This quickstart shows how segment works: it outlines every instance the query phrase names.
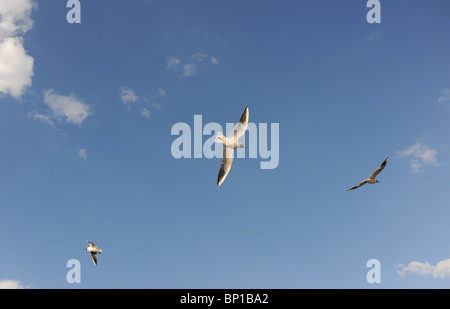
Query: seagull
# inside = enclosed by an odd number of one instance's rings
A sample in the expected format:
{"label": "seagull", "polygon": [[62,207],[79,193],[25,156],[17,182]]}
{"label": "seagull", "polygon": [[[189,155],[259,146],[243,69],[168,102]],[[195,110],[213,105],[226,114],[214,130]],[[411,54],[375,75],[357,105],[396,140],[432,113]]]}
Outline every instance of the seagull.
{"label": "seagull", "polygon": [[238,142],[239,138],[242,137],[247,129],[249,116],[249,111],[248,107],[246,107],[239,121],[236,125],[231,133],[226,137],[220,132],[216,135],[215,142],[224,144],[223,151],[223,155],[217,181],[218,188],[223,183],[229,172],[231,168],[233,162],[234,154],[234,149],[239,148],[247,148]]}
{"label": "seagull", "polygon": [[378,169],[375,170],[368,179],[366,179],[361,182],[356,186],[349,189],[346,191],[350,191],[360,187],[365,184],[367,183],[372,184],[379,183],[379,181],[375,179],[378,174],[384,169],[387,164],[389,159],[387,158],[386,158]]}
{"label": "seagull", "polygon": [[88,250],[86,251],[90,252],[91,257],[95,265],[97,266],[97,253],[101,254],[102,253],[102,249],[97,248],[97,246],[93,243],[89,241],[87,241],[90,245],[90,246],[83,249],[84,250]]}

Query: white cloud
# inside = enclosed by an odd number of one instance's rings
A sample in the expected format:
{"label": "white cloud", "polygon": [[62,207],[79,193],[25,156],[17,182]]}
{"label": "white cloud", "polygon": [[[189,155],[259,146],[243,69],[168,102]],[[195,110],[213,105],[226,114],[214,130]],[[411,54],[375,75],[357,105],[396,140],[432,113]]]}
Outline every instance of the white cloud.
{"label": "white cloud", "polygon": [[152,104],[152,108],[153,106],[155,109],[159,109],[158,110],[163,108],[163,105],[159,103],[153,102]]}
{"label": "white cloud", "polygon": [[0,282],[0,289],[24,289],[24,287],[19,281],[13,280],[3,280],[1,281]]}
{"label": "white cloud", "polygon": [[169,56],[167,59],[166,68],[169,69],[176,69],[179,64],[180,64],[181,60],[173,56]]}
{"label": "white cloud", "polygon": [[11,38],[6,38],[0,41],[0,92],[10,95],[17,99],[22,95],[26,87],[31,86],[33,73],[34,59],[26,53],[23,45],[23,41],[21,37],[9,37]]}
{"label": "white cloud", "polygon": [[140,114],[146,118],[149,118],[150,116],[150,111],[146,108],[142,108],[140,112]]}
{"label": "white cloud", "polygon": [[182,67],[181,77],[192,77],[197,74],[197,68],[208,64],[208,59],[209,57],[209,62],[215,66],[216,66],[220,63],[217,58],[213,56],[209,56],[200,52],[195,52],[191,57],[191,61],[183,65],[180,59],[170,55],[167,59],[167,69],[173,69],[175,72],[180,67]]}
{"label": "white cloud", "polygon": [[418,141],[417,143],[406,148],[407,149],[397,151],[397,155],[401,157],[408,157],[410,160],[410,164],[411,172],[414,173],[421,172],[425,166],[438,166],[440,165],[437,160],[436,156],[438,150],[429,148],[423,145]]}
{"label": "white cloud", "polygon": [[158,88],[157,91],[158,91],[158,95],[162,97],[167,97],[167,92],[161,88]]}
{"label": "white cloud", "polygon": [[196,65],[192,63],[189,63],[183,66],[183,71],[181,76],[186,77],[191,77],[195,75],[196,73]]}
{"label": "white cloud", "polygon": [[406,266],[402,264],[396,265],[401,268],[397,273],[402,277],[409,273],[414,273],[420,276],[424,276],[431,275],[435,278],[443,278],[450,277],[450,259],[449,259],[438,262],[436,265],[432,265],[428,262],[423,263],[414,261],[410,263]]}
{"label": "white cloud", "polygon": [[78,153],[79,158],[81,158],[85,160],[87,159],[87,150],[85,149],[80,149],[79,148]]}
{"label": "white cloud", "polygon": [[213,65],[217,66],[219,63],[218,59],[214,57],[212,57],[211,56],[210,61]]}
{"label": "white cloud", "polygon": [[37,2],[30,0],[2,0],[0,3],[0,38],[11,37],[21,33],[24,33],[32,28],[33,22],[30,17],[32,9],[37,7]]}
{"label": "white cloud", "polygon": [[438,99],[438,102],[449,101],[450,101],[450,88],[446,88],[442,90],[441,95]]}
{"label": "white cloud", "polygon": [[372,40],[379,39],[381,38],[381,34],[380,32],[376,32],[372,34],[366,37],[365,36],[365,40]]}
{"label": "white cloud", "polygon": [[119,90],[121,94],[120,95],[122,102],[130,108],[131,104],[135,103],[138,99],[138,98],[135,93],[134,90],[128,88],[122,87]]}
{"label": "white cloud", "polygon": [[128,109],[130,109],[131,105],[137,106],[141,106],[145,104],[149,105],[149,107],[140,107],[140,115],[146,118],[150,118],[151,112],[151,108],[158,109],[164,108],[162,102],[168,99],[168,94],[164,89],[160,88],[152,89],[151,94],[147,96],[140,96],[138,97],[133,89],[121,87],[120,89],[121,93],[121,99],[124,104],[128,106]]}
{"label": "white cloud", "polygon": [[26,53],[24,46],[22,37],[18,36],[32,28],[33,23],[30,17],[32,9],[37,7],[36,2],[31,0],[2,0],[0,3],[0,92],[6,94],[10,95],[17,99],[22,95],[26,87],[31,86],[31,79],[33,75],[34,59]]}
{"label": "white cloud", "polygon": [[33,112],[28,113],[28,116],[33,118],[34,119],[41,121],[42,123],[46,123],[52,126],[54,126],[54,122],[52,121],[48,115],[40,114],[36,112],[32,111]]}
{"label": "white cloud", "polygon": [[192,54],[192,59],[196,61],[197,62],[201,62],[207,58],[207,55],[203,54],[199,52]]}
{"label": "white cloud", "polygon": [[73,95],[67,96],[59,95],[55,94],[53,90],[48,90],[44,92],[44,102],[50,107],[53,112],[53,116],[57,118],[61,117],[65,118],[66,122],[76,124],[80,124],[89,116],[93,114],[90,110],[90,106],[83,103]]}

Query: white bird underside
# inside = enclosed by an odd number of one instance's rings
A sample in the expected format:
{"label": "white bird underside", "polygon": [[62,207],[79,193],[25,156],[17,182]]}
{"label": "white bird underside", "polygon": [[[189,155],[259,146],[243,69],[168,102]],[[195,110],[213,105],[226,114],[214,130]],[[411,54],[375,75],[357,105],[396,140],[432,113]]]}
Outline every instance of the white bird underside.
{"label": "white bird underside", "polygon": [[249,111],[248,107],[246,107],[239,121],[236,125],[231,133],[226,137],[222,133],[218,133],[215,140],[216,142],[224,144],[223,149],[223,155],[217,181],[218,188],[223,183],[227,176],[230,171],[233,162],[234,156],[234,149],[239,147],[238,139],[244,135],[248,125],[249,115]]}
{"label": "white bird underside", "polygon": [[366,183],[373,184],[377,182],[376,177],[385,167],[387,164],[389,160],[387,157],[383,162],[380,167],[373,172],[369,178],[362,181],[356,186],[352,187],[346,191],[350,191],[358,188],[366,184]]}

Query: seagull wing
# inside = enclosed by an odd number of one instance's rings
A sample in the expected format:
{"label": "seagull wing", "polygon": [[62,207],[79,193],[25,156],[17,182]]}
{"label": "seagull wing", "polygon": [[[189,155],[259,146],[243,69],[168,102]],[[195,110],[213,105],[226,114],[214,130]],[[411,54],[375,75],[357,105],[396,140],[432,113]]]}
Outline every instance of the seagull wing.
{"label": "seagull wing", "polygon": [[378,169],[375,170],[369,178],[370,179],[375,179],[378,174],[384,169],[387,164],[388,160],[388,158],[386,158]]}
{"label": "seagull wing", "polygon": [[360,182],[358,185],[351,188],[346,191],[350,191],[358,188],[367,183],[367,180],[363,180],[365,181]]}
{"label": "seagull wing", "polygon": [[239,121],[234,128],[232,132],[228,135],[227,139],[232,139],[236,142],[238,139],[244,135],[248,125],[249,115],[249,111],[248,107],[246,107]]}
{"label": "seagull wing", "polygon": [[94,264],[97,266],[97,253],[91,252],[90,253],[90,254]]}
{"label": "seagull wing", "polygon": [[89,241],[87,241],[90,245],[90,247],[95,248],[97,248],[97,246],[93,243]]}
{"label": "seagull wing", "polygon": [[227,176],[231,168],[233,161],[234,152],[234,148],[229,146],[224,145],[223,150],[223,155],[220,168],[217,183],[218,188],[223,182]]}

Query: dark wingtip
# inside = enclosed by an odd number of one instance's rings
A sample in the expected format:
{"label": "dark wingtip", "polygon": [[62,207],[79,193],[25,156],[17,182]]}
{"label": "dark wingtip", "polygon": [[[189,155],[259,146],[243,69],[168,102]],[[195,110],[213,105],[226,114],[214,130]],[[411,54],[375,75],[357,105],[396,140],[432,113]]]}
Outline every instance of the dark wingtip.
{"label": "dark wingtip", "polygon": [[245,118],[246,114],[247,110],[248,112],[248,107],[246,107],[242,115],[241,116],[240,120],[238,120],[242,123],[245,123],[246,117]]}

